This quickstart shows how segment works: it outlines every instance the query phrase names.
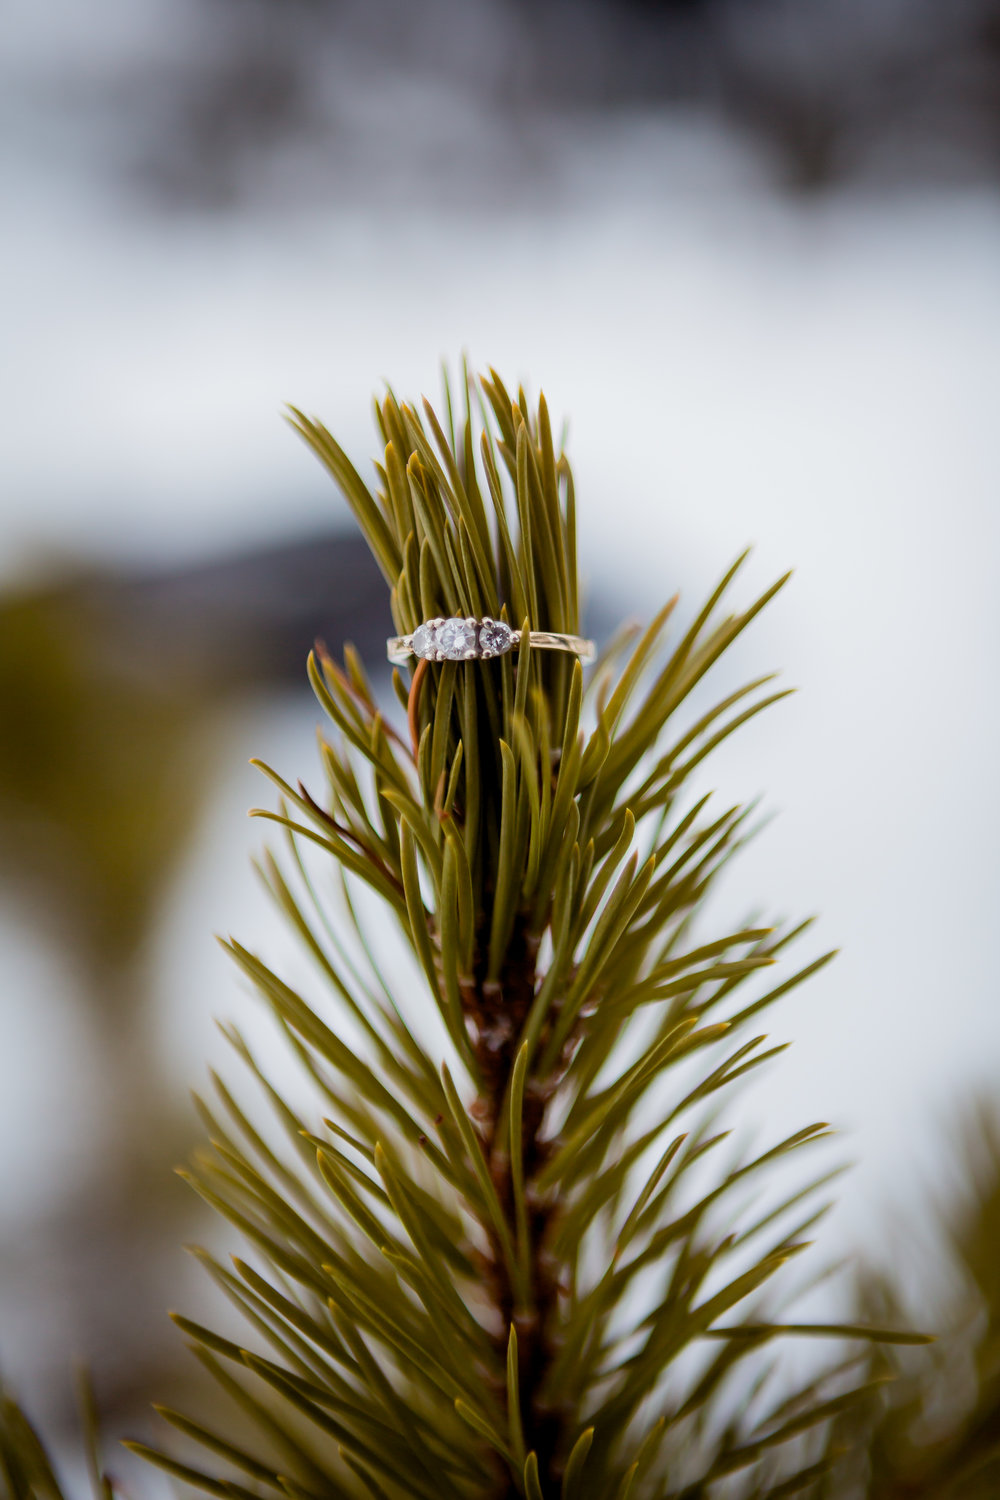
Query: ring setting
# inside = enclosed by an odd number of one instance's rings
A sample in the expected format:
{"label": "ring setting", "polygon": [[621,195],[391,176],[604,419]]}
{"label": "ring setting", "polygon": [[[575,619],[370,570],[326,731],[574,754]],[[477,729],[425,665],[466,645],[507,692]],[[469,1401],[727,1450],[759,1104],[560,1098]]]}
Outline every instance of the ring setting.
{"label": "ring setting", "polygon": [[[522,632],[492,618],[437,617],[422,623],[409,635],[393,637],[387,641],[387,656],[392,663],[403,664],[412,656],[433,662],[487,660],[509,653],[520,645]],[[544,649],[569,651],[587,662],[595,656],[595,644],[580,637],[553,632],[531,631],[528,635],[529,646]]]}

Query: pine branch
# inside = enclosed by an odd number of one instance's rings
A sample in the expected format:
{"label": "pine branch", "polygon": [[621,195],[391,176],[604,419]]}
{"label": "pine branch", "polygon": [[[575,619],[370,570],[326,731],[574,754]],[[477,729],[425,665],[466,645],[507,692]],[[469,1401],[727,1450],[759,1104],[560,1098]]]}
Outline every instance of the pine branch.
{"label": "pine branch", "polygon": [[[762,676],[706,711],[688,707],[703,678],[784,581],[734,613],[722,613],[741,558],[669,650],[672,601],[642,635],[614,643],[585,687],[579,661],[531,649],[527,631],[579,632],[575,495],[567,458],[555,451],[544,397],[533,412],[492,373],[441,421],[387,396],[375,407],[384,447],[373,494],[324,426],[294,410],[291,422],[337,480],[384,573],[398,633],[439,615],[492,617],[526,627],[517,653],[486,662],[424,663],[393,681],[407,728],[390,727],[353,651],[340,667],[320,648],[308,672],[333,733],[321,742],[322,796],[264,769],[277,788],[290,857],[285,870],[268,854],[263,876],[320,972],[320,998],[308,1001],[238,941],[227,944],[326,1103],[326,1123],[304,1119],[274,1090],[236,1032],[228,1034],[271,1102],[284,1146],[274,1146],[220,1080],[203,1112],[212,1142],[187,1175],[253,1246],[254,1261],[206,1265],[268,1352],[251,1352],[184,1318],[178,1321],[236,1401],[262,1413],[260,1453],[247,1453],[178,1412],[164,1415],[189,1438],[273,1493],[504,1500],[508,1497],[694,1497],[722,1475],[746,1475],[745,1495],[795,1494],[833,1461],[828,1433],[858,1393],[840,1365],[801,1392],[800,1406],[759,1419],[739,1410],[745,1362],[779,1337],[908,1338],[885,1329],[797,1324],[769,1315],[765,1288],[799,1252],[817,1210],[796,1222],[806,1188],[736,1230],[722,1225],[743,1187],[827,1134],[820,1123],[712,1177],[720,1142],[704,1111],[783,1049],[736,1033],[830,957],[818,958],[768,990],[758,982],[797,932],[753,926],[692,942],[692,921],[746,835],[747,808],[714,813],[688,797],[690,776],[721,741],[782,696]],[[243,1493],[242,1484],[148,1454],[209,1493]],[[390,922],[413,958],[409,979],[381,962]],[[322,860],[341,871],[344,911],[332,920]],[[432,999],[437,1029],[424,1024],[412,992],[422,984]]]}

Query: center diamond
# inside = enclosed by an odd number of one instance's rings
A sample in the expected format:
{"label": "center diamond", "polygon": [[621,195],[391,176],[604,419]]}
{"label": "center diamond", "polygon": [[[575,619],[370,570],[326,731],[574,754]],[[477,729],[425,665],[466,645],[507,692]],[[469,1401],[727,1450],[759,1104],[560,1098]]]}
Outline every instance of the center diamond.
{"label": "center diamond", "polygon": [[452,618],[445,620],[436,630],[436,646],[444,658],[450,660],[464,660],[477,655],[476,625],[463,619]]}

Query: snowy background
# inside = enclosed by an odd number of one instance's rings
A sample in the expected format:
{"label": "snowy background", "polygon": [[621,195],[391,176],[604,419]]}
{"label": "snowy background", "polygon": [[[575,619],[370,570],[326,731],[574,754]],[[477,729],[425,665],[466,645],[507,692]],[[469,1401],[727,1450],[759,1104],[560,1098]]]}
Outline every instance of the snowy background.
{"label": "snowy background", "polygon": [[[678,587],[693,607],[740,549],[756,545],[738,599],[794,566],[794,580],[741,643],[717,686],[777,667],[800,691],[719,750],[712,783],[780,813],[729,877],[718,912],[822,913],[801,957],[838,945],[843,956],[774,1016],[772,1033],[795,1042],[751,1100],[768,1134],[826,1117],[844,1129],[844,1153],[859,1162],[822,1237],[825,1256],[886,1248],[943,1173],[962,1103],[997,1090],[1000,1026],[994,970],[1000,804],[996,777],[1000,454],[1000,23],[988,4],[956,6],[947,22],[923,5],[819,6],[808,24],[779,4],[640,7],[477,5],[303,7],[146,1],[39,9],[21,0],[9,10],[0,79],[4,227],[0,242],[0,583],[25,588],[64,568],[173,571],[349,526],[343,503],[278,416],[285,400],[321,415],[362,468],[375,450],[369,398],[387,378],[400,396],[439,395],[439,360],[491,363],[569,417],[587,591],[604,618],[648,614]],[[65,1363],[75,1353],[122,1367],[120,1401],[129,1410],[131,1339],[157,1344],[164,1306],[197,1296],[179,1250],[150,1248],[127,1316],[84,1308],[110,1251],[75,1243],[95,1263],[76,1279],[58,1228],[94,1179],[106,1120],[75,975],[15,879],[5,885],[0,1083],[0,1355],[28,1392],[58,1411]],[[212,1018],[252,1012],[210,934],[231,931],[280,956],[288,948],[248,869],[260,837],[242,813],[267,793],[245,761],[255,753],[297,776],[313,774],[315,708],[295,686],[252,693],[214,720],[203,810],[161,908],[146,958],[156,1005],[150,1040],[176,1094],[224,1054]]]}

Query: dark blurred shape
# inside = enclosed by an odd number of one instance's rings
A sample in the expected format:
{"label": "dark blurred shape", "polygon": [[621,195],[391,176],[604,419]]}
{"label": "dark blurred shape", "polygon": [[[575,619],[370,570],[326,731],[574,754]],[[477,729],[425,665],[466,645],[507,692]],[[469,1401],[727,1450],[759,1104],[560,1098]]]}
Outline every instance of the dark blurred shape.
{"label": "dark blurred shape", "polygon": [[[846,1417],[840,1435],[847,1454],[842,1486],[834,1493],[872,1500],[995,1500],[1000,1493],[1000,1114],[995,1103],[983,1101],[969,1113],[963,1128],[957,1191],[954,1177],[937,1197],[936,1211],[949,1257],[905,1308],[899,1288],[883,1273],[863,1272],[859,1279],[859,1309],[867,1322],[899,1317],[939,1333],[938,1343],[920,1351],[883,1347],[871,1355],[871,1376],[890,1377],[878,1400]],[[909,1226],[918,1244],[924,1237],[924,1225]]]}
{"label": "dark blurred shape", "polygon": [[723,122],[762,148],[776,178],[792,191],[813,191],[835,183],[966,183],[1000,178],[1000,0],[555,0],[380,0],[197,0],[165,17],[154,0],[139,0],[130,23],[138,44],[116,46],[114,9],[93,8],[90,54],[80,60],[55,43],[21,75],[17,60],[0,65],[0,90],[22,172],[44,173],[69,158],[89,175],[113,175],[165,210],[226,211],[254,205],[291,210],[358,202],[456,202],[466,206],[558,194],[574,141],[603,120],[655,115],[690,133],[693,120]]}
{"label": "dark blurred shape", "polygon": [[[553,129],[586,113],[683,106],[723,118],[764,144],[789,188],[813,189],[854,177],[899,180],[966,180],[1000,175],[1000,3],[988,0],[942,5],[930,0],[575,0],[438,0],[418,12],[401,0],[372,7],[355,0],[211,0],[194,13],[190,64],[175,64],[154,89],[159,127],[136,164],[140,180],[174,198],[216,207],[264,192],[382,189],[388,171],[403,189],[411,172],[445,193],[463,190],[473,162],[506,172],[504,192],[542,185],[557,168],[549,143]],[[441,116],[470,114],[460,139],[406,118],[408,92],[437,91]]]}
{"label": "dark blurred shape", "polygon": [[365,542],[354,534],[326,534],[176,571],[143,573],[85,583],[82,592],[102,623],[109,648],[113,640],[136,662],[207,681],[222,691],[303,682],[305,659],[317,636],[337,651],[348,638],[376,667],[384,661],[386,636],[391,632],[386,586]]}
{"label": "dark blurred shape", "polygon": [[139,180],[167,200],[219,208],[238,201],[245,193],[244,167],[253,172],[254,160],[290,141],[301,145],[322,129],[309,80],[313,5],[300,3],[277,5],[244,0],[242,12],[234,16],[231,0],[211,0],[201,8],[198,42],[177,70],[159,70],[146,82],[152,85],[144,110],[158,125],[137,164]]}
{"label": "dark blurred shape", "polygon": [[960,183],[996,178],[1000,172],[1000,58],[989,40],[1000,10],[997,0],[966,0],[950,6],[926,0],[828,0],[803,6],[792,0],[732,0],[717,7],[724,111],[770,147],[788,186],[809,191],[842,181]]}

